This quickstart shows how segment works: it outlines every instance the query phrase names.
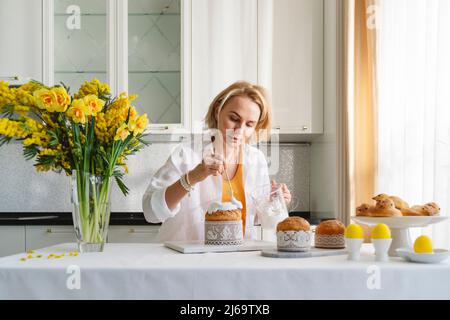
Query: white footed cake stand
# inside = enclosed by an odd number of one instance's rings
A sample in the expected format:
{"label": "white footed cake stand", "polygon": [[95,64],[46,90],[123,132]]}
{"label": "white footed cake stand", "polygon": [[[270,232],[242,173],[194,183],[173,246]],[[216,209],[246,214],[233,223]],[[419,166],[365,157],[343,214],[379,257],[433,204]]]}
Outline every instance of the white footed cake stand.
{"label": "white footed cake stand", "polygon": [[412,248],[412,243],[409,231],[409,228],[418,227],[424,227],[441,222],[449,218],[448,217],[442,216],[414,216],[392,217],[363,217],[359,216],[357,217],[351,217],[355,222],[371,226],[374,226],[380,223],[386,224],[391,229],[392,243],[389,252],[389,256],[398,256],[396,252],[396,248]]}

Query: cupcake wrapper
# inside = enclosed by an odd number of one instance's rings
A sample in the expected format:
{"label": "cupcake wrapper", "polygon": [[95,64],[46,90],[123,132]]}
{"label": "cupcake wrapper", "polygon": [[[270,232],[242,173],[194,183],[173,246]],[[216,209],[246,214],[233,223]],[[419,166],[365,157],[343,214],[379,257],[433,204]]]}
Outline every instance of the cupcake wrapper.
{"label": "cupcake wrapper", "polygon": [[205,221],[205,245],[239,245],[243,244],[243,238],[242,221]]}
{"label": "cupcake wrapper", "polygon": [[345,240],[343,235],[321,235],[315,234],[315,247],[320,248],[327,248],[336,249],[345,248]]}
{"label": "cupcake wrapper", "polygon": [[311,231],[277,231],[277,247],[279,251],[309,251],[311,242]]}

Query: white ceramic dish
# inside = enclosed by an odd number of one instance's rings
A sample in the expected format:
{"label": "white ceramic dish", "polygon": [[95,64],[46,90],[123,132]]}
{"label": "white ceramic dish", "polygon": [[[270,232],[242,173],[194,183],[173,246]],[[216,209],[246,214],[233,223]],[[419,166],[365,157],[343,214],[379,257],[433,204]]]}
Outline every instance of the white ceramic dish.
{"label": "white ceramic dish", "polygon": [[416,262],[421,263],[438,263],[442,262],[446,260],[450,257],[450,251],[443,249],[435,249],[433,253],[415,253],[412,248],[398,248],[396,250],[398,255],[408,261]]}
{"label": "white ceramic dish", "polygon": [[449,218],[445,216],[428,216],[418,217],[414,216],[394,217],[366,217],[356,216],[351,218],[357,222],[369,225],[375,225],[380,223],[384,223],[390,228],[398,229],[414,227],[424,227],[429,225],[438,223]]}

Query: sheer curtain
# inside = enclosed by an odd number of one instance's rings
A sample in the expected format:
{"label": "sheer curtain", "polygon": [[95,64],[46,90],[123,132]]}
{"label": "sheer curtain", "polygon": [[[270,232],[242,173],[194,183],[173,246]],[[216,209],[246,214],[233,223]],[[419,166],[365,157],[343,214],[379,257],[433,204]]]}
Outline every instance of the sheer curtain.
{"label": "sheer curtain", "polygon": [[[439,203],[441,207],[441,215],[450,215],[450,0],[379,0],[377,16],[378,21],[377,34],[378,134],[378,173],[376,181],[376,191],[396,195],[408,201],[410,205],[421,204],[432,201]],[[424,229],[413,230],[413,239],[421,233],[431,235],[435,245],[450,249],[450,222],[447,221]]]}

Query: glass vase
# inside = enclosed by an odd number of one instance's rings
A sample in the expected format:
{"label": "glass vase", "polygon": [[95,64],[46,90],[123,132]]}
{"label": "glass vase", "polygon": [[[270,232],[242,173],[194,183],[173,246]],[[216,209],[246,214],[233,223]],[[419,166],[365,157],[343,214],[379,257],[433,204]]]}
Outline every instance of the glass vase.
{"label": "glass vase", "polygon": [[71,177],[72,193],[72,202],[73,208],[72,212],[73,222],[78,244],[79,251],[82,253],[91,252],[102,252],[107,238],[110,216],[110,187],[111,177],[104,177],[96,176],[86,172],[74,170]]}

